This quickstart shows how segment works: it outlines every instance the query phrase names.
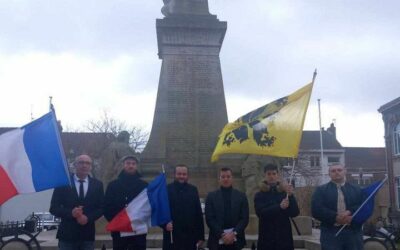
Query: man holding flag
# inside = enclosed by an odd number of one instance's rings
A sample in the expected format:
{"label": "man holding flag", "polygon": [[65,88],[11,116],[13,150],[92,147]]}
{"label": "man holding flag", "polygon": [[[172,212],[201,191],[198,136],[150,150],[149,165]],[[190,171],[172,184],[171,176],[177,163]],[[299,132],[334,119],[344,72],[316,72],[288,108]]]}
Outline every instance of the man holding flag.
{"label": "man holding flag", "polygon": [[[334,164],[329,167],[329,174],[331,181],[318,187],[315,191],[312,197],[312,216],[320,221],[321,221],[321,233],[320,240],[322,250],[344,250],[346,249],[359,250],[363,249],[363,243],[361,227],[363,223],[359,223],[353,220],[353,215],[359,208],[363,202],[364,198],[363,192],[359,187],[346,182],[346,170],[344,166],[340,164]],[[337,235],[338,231],[345,225],[346,225],[339,235]]]}
{"label": "man holding flag", "polygon": [[180,164],[175,167],[174,173],[175,177],[174,182],[170,183],[167,188],[168,190],[168,196],[170,203],[172,221],[163,226],[164,231],[163,236],[163,250],[195,250],[203,244],[204,240],[204,228],[203,217],[200,200],[197,188],[193,185],[188,183],[189,177],[188,168],[185,164]]}
{"label": "man holding flag", "polygon": [[148,184],[144,181],[140,179],[140,175],[137,172],[138,159],[132,155],[128,155],[123,158],[123,170],[116,181],[111,182],[107,188],[105,200],[104,215],[109,222],[106,229],[112,233],[113,243],[113,249],[122,250],[146,250],[146,236],[150,226],[158,226],[166,224],[171,221],[171,216],[170,211],[164,171]]}
{"label": "man holding flag", "polygon": [[[137,171],[139,161],[135,156],[129,155],[122,158],[123,169],[118,178],[110,183],[109,184],[106,190],[104,202],[104,215],[107,220],[111,221],[135,198],[147,187],[147,183],[140,178],[141,177]],[[111,234],[113,241],[113,250],[126,250],[128,249],[141,250],[146,250],[146,240],[147,230],[143,231],[137,230],[137,231],[128,233],[123,230],[116,231],[112,230]]]}

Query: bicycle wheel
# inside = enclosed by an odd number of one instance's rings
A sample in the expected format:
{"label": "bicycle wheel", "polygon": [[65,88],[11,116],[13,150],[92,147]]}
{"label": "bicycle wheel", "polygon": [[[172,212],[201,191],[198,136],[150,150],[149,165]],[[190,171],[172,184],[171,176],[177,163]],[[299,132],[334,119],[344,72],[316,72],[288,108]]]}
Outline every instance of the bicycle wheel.
{"label": "bicycle wheel", "polygon": [[13,238],[4,242],[4,244],[1,249],[2,250],[30,250],[32,249],[27,241],[24,240],[20,238]]}
{"label": "bicycle wheel", "polygon": [[388,249],[384,242],[376,238],[371,238],[373,237],[366,239],[363,242],[364,250],[388,250]]}

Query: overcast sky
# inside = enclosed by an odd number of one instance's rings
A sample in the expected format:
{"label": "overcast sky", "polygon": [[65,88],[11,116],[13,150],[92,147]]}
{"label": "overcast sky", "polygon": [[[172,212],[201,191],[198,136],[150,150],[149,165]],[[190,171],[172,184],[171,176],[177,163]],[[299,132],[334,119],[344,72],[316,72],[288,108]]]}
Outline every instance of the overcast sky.
{"label": "overcast sky", "polygon": [[[400,96],[400,14],[400,1],[352,0],[323,1],[319,0],[209,0],[210,13],[217,15],[219,20],[228,22],[228,28],[220,55],[229,120],[231,121],[253,109],[293,92],[311,80],[314,69],[319,69],[304,129],[318,130],[318,116],[317,99],[321,98],[322,118],[323,126],[328,127],[332,120],[336,120],[338,138],[343,146],[384,146],[383,122],[377,109],[384,104]],[[163,17],[160,10],[163,5],[162,0],[34,0],[0,0],[0,126],[20,126],[30,121],[32,113],[35,119],[48,111],[48,96],[53,96],[58,117],[65,128],[80,129],[87,120],[98,118],[103,110],[107,110],[111,115],[130,124],[143,126],[150,131],[154,110],[161,62],[158,58],[155,19]]]}

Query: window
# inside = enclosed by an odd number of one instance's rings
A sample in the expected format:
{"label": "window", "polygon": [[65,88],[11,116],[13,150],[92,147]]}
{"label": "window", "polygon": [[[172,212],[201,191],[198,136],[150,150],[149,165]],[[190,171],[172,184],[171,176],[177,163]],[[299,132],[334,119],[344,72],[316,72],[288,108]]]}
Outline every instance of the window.
{"label": "window", "polygon": [[310,166],[313,167],[319,167],[320,165],[320,157],[318,156],[310,156]]}
{"label": "window", "polygon": [[400,155],[400,124],[399,122],[395,128],[394,127],[393,136],[393,149],[394,155]]}
{"label": "window", "polygon": [[328,164],[331,163],[340,163],[340,161],[339,157],[328,157]]}
{"label": "window", "polygon": [[363,187],[365,187],[371,184],[373,179],[373,174],[361,174],[363,175],[357,174],[351,174],[351,183],[359,185]]}
{"label": "window", "polygon": [[395,179],[395,188],[397,200],[396,199],[397,208],[400,209],[400,176],[396,176]]}

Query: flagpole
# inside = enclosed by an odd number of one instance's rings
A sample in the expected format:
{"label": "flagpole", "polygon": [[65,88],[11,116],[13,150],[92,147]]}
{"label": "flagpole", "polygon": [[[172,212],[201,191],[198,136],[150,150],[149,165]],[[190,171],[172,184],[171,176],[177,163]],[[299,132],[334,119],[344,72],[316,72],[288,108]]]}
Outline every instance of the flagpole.
{"label": "flagpole", "polygon": [[[293,162],[291,173],[289,180],[289,185],[293,184],[292,183],[293,178],[294,174],[295,163],[295,159],[294,157],[292,158]],[[286,198],[290,197],[289,196],[288,192]]]}
{"label": "flagpole", "polygon": [[[293,158],[293,163],[291,173],[289,180],[289,183],[291,186],[294,175],[295,162],[295,158],[293,156],[292,160]],[[316,68],[313,74],[312,80],[312,84],[314,84],[317,74],[317,70]],[[287,193],[287,197],[288,199],[288,195]]]}
{"label": "flagpole", "polygon": [[321,110],[320,103],[321,99],[318,99],[318,104],[319,118],[319,122],[320,138],[320,162],[321,170],[324,171],[323,164],[323,140],[322,129],[321,114]]}
{"label": "flagpole", "polygon": [[[381,182],[367,198],[354,213],[352,216],[353,217],[357,215],[358,213],[362,208],[375,194],[382,186],[386,181],[387,181],[388,177],[387,175]],[[348,224],[344,224],[340,229],[335,235],[336,238],[340,233],[347,225]]]}
{"label": "flagpole", "polygon": [[52,111],[54,108],[52,102],[52,98],[54,97],[50,96],[49,97],[49,111]]}
{"label": "flagpole", "polygon": [[[170,231],[170,241],[172,245],[173,243],[173,238],[172,231]],[[162,173],[165,174],[165,167],[163,163],[162,166]]]}

